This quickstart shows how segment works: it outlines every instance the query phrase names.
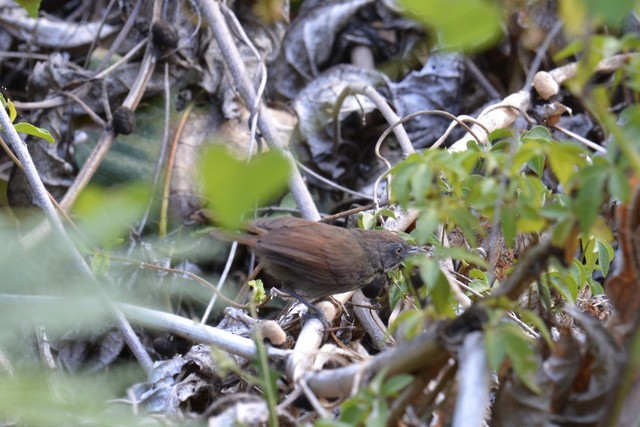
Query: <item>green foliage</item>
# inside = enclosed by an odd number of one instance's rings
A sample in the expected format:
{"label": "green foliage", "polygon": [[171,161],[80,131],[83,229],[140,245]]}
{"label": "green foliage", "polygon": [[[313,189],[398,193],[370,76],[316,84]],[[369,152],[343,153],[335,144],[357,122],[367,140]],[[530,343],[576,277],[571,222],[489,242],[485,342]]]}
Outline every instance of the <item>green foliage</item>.
{"label": "green foliage", "polygon": [[[519,136],[508,130],[497,131],[490,135],[491,144],[486,148],[470,142],[466,151],[453,153],[439,150],[427,150],[423,153],[412,155],[393,169],[392,191],[396,201],[419,212],[416,228],[413,234],[417,241],[432,245],[433,259],[425,258],[415,262],[420,266],[420,276],[425,285],[420,291],[430,304],[421,314],[403,315],[394,327],[411,336],[416,334],[424,324],[425,317],[454,316],[458,304],[453,298],[439,260],[451,258],[473,266],[469,274],[471,288],[478,292],[486,292],[493,286],[486,261],[466,247],[446,248],[436,238],[438,225],[443,224],[446,230],[460,230],[472,249],[481,237],[486,237],[488,227],[497,224],[508,246],[513,246],[518,235],[550,233],[557,247],[572,249],[576,237],[582,241],[582,252],[577,252],[569,268],[554,265],[542,275],[537,288],[543,306],[549,310],[556,308],[551,294],[560,296],[561,301],[573,303],[584,286],[590,286],[593,295],[602,293],[602,287],[593,277],[597,270],[607,275],[614,252],[610,243],[612,236],[600,214],[602,203],[612,195],[623,202],[629,198],[628,169],[616,156],[595,155],[576,143],[554,140],[546,127],[535,127]],[[526,335],[518,325],[505,318],[503,309],[491,311],[491,321],[485,328],[486,346],[491,367],[497,371],[506,360],[524,384],[533,391],[539,391],[534,379],[538,364],[532,338]],[[532,312],[519,308],[518,314],[525,322],[537,329],[551,346],[552,341],[544,322]],[[392,303],[401,298],[396,292],[393,296]],[[546,184],[554,181],[558,182],[556,186]]]}
{"label": "green foliage", "polygon": [[508,359],[511,366],[524,385],[534,392],[538,393],[541,391],[535,382],[534,377],[538,367],[537,359],[533,347],[533,340],[524,333],[520,327],[510,321],[504,321],[499,311],[491,313],[493,318],[485,328],[485,346],[489,363],[492,370],[499,371],[502,364]]}
{"label": "green foliage", "polygon": [[14,422],[18,425],[47,427],[54,425],[136,426],[144,423],[139,416],[135,416],[124,404],[120,407],[107,403],[111,400],[121,397],[128,386],[133,382],[142,380],[141,372],[131,369],[112,369],[107,378],[93,376],[73,377],[31,368],[32,369],[18,369],[12,376],[4,376],[0,384],[0,413],[4,422]]}
{"label": "green foliage", "polygon": [[424,289],[431,300],[437,316],[442,317],[454,316],[455,312],[453,308],[454,302],[451,293],[451,289],[447,279],[441,269],[439,263],[435,260],[426,257],[422,257],[416,260],[420,268],[419,270],[421,278],[425,284]]}
{"label": "green foliage", "polygon": [[346,400],[341,407],[341,414],[337,422],[329,420],[320,420],[315,425],[320,427],[329,426],[350,426],[361,425],[374,427],[379,426],[384,427],[390,414],[389,399],[395,397],[412,382],[413,378],[409,375],[398,375],[387,379],[386,371],[383,370],[376,375],[367,387],[362,389],[354,396]]}
{"label": "green foliage", "polygon": [[[587,241],[590,235],[610,236],[599,216],[601,206],[610,188],[623,202],[630,194],[625,172],[612,158],[593,156],[583,147],[571,142],[554,141],[546,128],[536,127],[517,138],[509,132],[502,131],[491,134],[493,144],[486,150],[472,143],[469,150],[457,153],[433,150],[411,156],[394,169],[393,193],[396,200],[405,206],[418,209],[420,213],[414,235],[417,241],[436,245],[436,254],[441,258],[450,257],[483,267],[483,260],[463,249],[453,250],[442,249],[434,235],[438,224],[444,224],[449,229],[456,228],[462,232],[472,247],[476,246],[478,236],[485,236],[487,224],[493,224],[499,214],[498,223],[508,245],[513,246],[517,234],[550,232],[556,236],[559,246],[563,246],[576,224]],[[442,303],[445,298],[436,292],[439,288],[433,270],[436,264],[422,266],[423,274],[432,297]],[[546,169],[556,178],[562,192],[555,192],[542,181]],[[565,283],[561,285],[562,295],[575,297],[575,286]],[[607,272],[610,259],[606,250],[602,255],[602,266]],[[545,283],[559,285],[560,278],[551,275]],[[599,236],[598,241],[603,246],[606,239]],[[594,272],[591,268],[587,273],[588,278]]]}
{"label": "green foliage", "polygon": [[16,2],[26,10],[32,18],[37,18],[39,10],[40,10],[41,0],[16,0]]}
{"label": "green foliage", "polygon": [[[29,123],[21,122],[14,125],[15,130],[19,132],[44,139],[48,142],[52,144],[56,141],[48,130],[41,128],[39,128]],[[9,118],[13,123],[17,117],[17,112],[13,103],[9,99],[5,99],[0,93],[0,104],[9,110]],[[38,6],[39,8],[39,1]]]}
{"label": "green foliage", "polygon": [[612,27],[616,27],[620,26],[624,18],[632,9],[636,2],[633,0],[610,0],[606,1],[598,0],[564,0],[559,2],[559,11],[561,16],[564,20],[568,31],[574,35],[584,35],[586,30],[603,24]]}
{"label": "green foliage", "polygon": [[95,252],[91,258],[91,269],[97,277],[107,274],[110,268],[111,264],[110,253],[111,255],[111,248],[120,244],[124,242],[124,239],[116,239],[108,244],[102,249]]}
{"label": "green foliage", "polygon": [[264,287],[263,281],[259,279],[257,280],[252,280],[246,283],[253,291],[252,301],[257,304],[263,303],[267,298],[267,294]]}
{"label": "green foliage", "polygon": [[[251,362],[254,369],[257,375],[239,367],[237,363],[230,354],[214,346],[210,346],[211,356],[217,366],[221,375],[225,376],[230,372],[235,374],[262,391],[270,411],[269,426],[274,427],[278,425],[277,409],[276,409],[278,390],[276,380],[280,377],[280,373],[269,365],[269,361],[267,352],[260,329],[256,328],[253,333],[253,337],[256,344],[257,352],[256,356]],[[255,309],[253,314],[255,317]]]}
{"label": "green foliage", "polygon": [[208,206],[212,209],[216,220],[223,226],[230,229],[239,229],[243,222],[243,215],[257,205],[260,206],[281,194],[286,188],[290,170],[290,163],[282,154],[272,151],[256,156],[249,162],[240,161],[221,145],[214,145],[204,150],[199,167],[200,174],[203,185],[203,193],[207,199]]}
{"label": "green foliage", "polygon": [[391,209],[383,208],[378,210],[373,214],[366,212],[363,213],[358,216],[358,223],[359,227],[366,230],[370,230],[376,228],[379,218],[388,218],[397,219],[395,214]]}
{"label": "green foliage", "polygon": [[52,144],[55,143],[55,140],[49,131],[45,129],[37,127],[29,123],[24,122],[18,123],[14,125],[16,131],[27,134],[33,136],[41,138]]}
{"label": "green foliage", "polygon": [[[568,269],[561,269],[551,268],[549,272],[545,273],[540,277],[543,284],[556,290],[562,297],[562,299],[570,303],[575,304],[580,290],[585,286],[589,286],[592,295],[600,295],[604,293],[602,286],[593,279],[594,273],[598,271],[602,272],[603,277],[607,275],[614,255],[614,251],[611,245],[606,241],[594,236],[582,240],[582,260],[574,258],[571,265]],[[540,296],[546,300],[545,305],[551,308],[552,303],[546,293]]]}
{"label": "green foliage", "polygon": [[105,189],[95,186],[91,186],[85,189],[78,199],[74,207],[73,212],[77,219],[77,223],[85,235],[93,245],[104,246],[113,246],[114,240],[120,237],[125,237],[131,225],[144,211],[151,197],[150,189],[146,184],[136,183],[125,186],[109,189]]}
{"label": "green foliage", "polygon": [[458,0],[445,2],[437,0],[402,0],[402,4],[410,14],[437,32],[440,39],[440,43],[443,47],[454,50],[471,51],[478,50],[492,45],[501,34],[502,16],[500,9],[497,3],[487,0]]}

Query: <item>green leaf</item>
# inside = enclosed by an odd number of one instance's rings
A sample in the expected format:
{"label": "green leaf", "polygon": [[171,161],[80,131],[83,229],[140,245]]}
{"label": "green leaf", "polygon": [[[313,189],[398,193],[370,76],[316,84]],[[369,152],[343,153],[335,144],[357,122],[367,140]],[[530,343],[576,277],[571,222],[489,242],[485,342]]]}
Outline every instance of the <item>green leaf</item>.
{"label": "green leaf", "polygon": [[501,140],[506,139],[511,139],[516,135],[512,129],[504,128],[500,128],[492,131],[488,136],[488,140],[494,145]]}
{"label": "green leaf", "polygon": [[610,265],[612,260],[614,256],[614,251],[612,247],[608,242],[598,239],[596,239],[596,244],[598,255],[598,264],[601,270],[604,277],[608,275]]}
{"label": "green leaf", "polygon": [[524,323],[531,325],[538,331],[545,341],[550,348],[553,348],[555,345],[548,327],[542,318],[534,312],[517,306],[515,306],[514,310]]}
{"label": "green leaf", "polygon": [[583,251],[585,260],[585,264],[586,268],[589,272],[593,272],[598,258],[597,249],[594,237],[586,241],[583,240]]}
{"label": "green leaf", "polygon": [[623,203],[629,200],[631,192],[628,179],[625,173],[619,168],[614,168],[611,172],[608,182],[608,189],[610,194],[616,199],[620,202]]}
{"label": "green leaf", "polygon": [[592,295],[596,296],[598,295],[602,295],[604,294],[604,290],[601,284],[595,281],[592,277],[587,277],[587,282],[590,288]]}
{"label": "green leaf", "polygon": [[124,236],[144,211],[151,196],[149,187],[145,184],[136,183],[130,185],[109,189],[105,189],[95,186],[89,186],[81,194],[73,208],[73,212],[77,219],[78,224],[85,234],[93,244],[108,247],[120,237]]}
{"label": "green leaf", "polygon": [[546,148],[547,156],[551,169],[560,182],[564,187],[568,188],[569,181],[578,168],[585,165],[586,162],[583,156],[584,151],[581,147],[568,143],[551,144]]}
{"label": "green leaf", "polygon": [[245,162],[238,159],[222,146],[218,145],[212,145],[203,151],[199,168],[203,186],[203,193],[206,197],[216,219],[220,225],[229,229],[239,229],[243,222],[243,214],[256,206],[261,206],[270,201],[285,191],[290,172],[290,163],[283,155],[275,151],[271,151],[254,157],[250,162]]}
{"label": "green leaf", "polygon": [[263,282],[259,279],[255,280],[252,280],[246,283],[253,290],[253,294],[252,299],[256,304],[260,304],[264,302],[267,298],[267,294],[266,294]]}
{"label": "green leaf", "polygon": [[376,225],[376,218],[373,214],[367,213],[362,213],[358,218],[358,222],[359,228],[367,230],[369,230],[373,229]]}
{"label": "green leaf", "polygon": [[580,187],[575,202],[575,213],[578,218],[582,232],[588,233],[596,221],[603,201],[602,189],[606,178],[606,169],[600,165],[595,164],[580,171],[579,175],[580,183]]}
{"label": "green leaf", "polygon": [[14,122],[17,116],[17,112],[13,103],[11,100],[7,100],[7,106],[9,110],[9,114],[10,120],[12,123]]}
{"label": "green leaf", "polygon": [[561,274],[557,272],[551,272],[544,276],[543,280],[557,290],[567,302],[574,304],[578,293],[578,284],[573,276],[569,274]]}
{"label": "green leaf", "polygon": [[413,381],[413,376],[406,374],[402,375],[397,375],[386,380],[382,386],[381,395],[387,397],[394,397],[401,391],[405,388]]}
{"label": "green leaf", "polygon": [[431,206],[424,209],[419,217],[416,222],[416,228],[414,232],[415,237],[417,242],[423,243],[428,242],[435,231],[438,224],[439,219],[439,215],[438,210],[434,207]]}
{"label": "green leaf", "polygon": [[527,162],[527,166],[539,177],[542,177],[542,174],[544,170],[545,161],[545,157],[542,153],[538,155],[534,156],[531,160]]}
{"label": "green leaf", "polygon": [[[577,285],[578,290],[583,287],[587,280],[588,275],[585,266],[578,260],[574,258],[571,266],[568,271],[571,276],[574,280]],[[577,298],[577,291],[574,296],[574,298]]]}
{"label": "green leaf", "polygon": [[91,258],[91,269],[93,273],[97,276],[103,276],[109,271],[110,267],[110,260],[109,253],[105,251],[96,251]]}
{"label": "green leaf", "polygon": [[424,327],[426,319],[426,315],[425,311],[417,310],[407,310],[400,313],[396,319],[391,325],[389,329],[389,333],[392,334],[401,329],[403,333],[403,337],[407,339],[412,339],[425,329]]}
{"label": "green leaf", "polygon": [[556,247],[563,247],[573,231],[576,224],[574,218],[568,217],[559,221],[553,229],[552,232],[552,244]]}
{"label": "green leaf", "polygon": [[484,0],[451,0],[447,1],[435,0],[401,0],[409,14],[421,21],[427,26],[435,29],[440,37],[441,43],[445,48],[457,50],[470,51],[478,50],[491,45],[497,40],[501,33],[501,18],[502,14],[497,3]]}
{"label": "green leaf", "polygon": [[553,138],[551,134],[547,128],[543,126],[536,126],[529,131],[522,133],[521,140],[524,142],[532,141],[536,141],[551,142]]}
{"label": "green leaf", "polygon": [[500,326],[500,337],[503,341],[505,352],[508,357],[517,376],[530,390],[536,393],[540,393],[540,389],[535,382],[535,374],[537,370],[537,361],[535,353],[531,345],[531,340],[520,330],[518,326],[512,323],[502,323]]}
{"label": "green leaf", "polygon": [[441,259],[451,258],[465,262],[469,264],[473,264],[479,267],[484,268],[488,268],[486,260],[482,257],[471,251],[465,248],[461,247],[448,247],[438,246],[437,251],[437,255],[439,255]]}
{"label": "green leaf", "polygon": [[551,312],[553,305],[549,288],[547,280],[542,279],[541,281],[535,282],[535,288],[543,307],[546,312]]}
{"label": "green leaf", "polygon": [[41,128],[39,128],[29,123],[23,122],[22,123],[18,123],[14,125],[16,131],[18,132],[25,133],[29,135],[41,138],[52,144],[56,141],[54,139],[48,130]]}
{"label": "green leaf", "polygon": [[622,21],[632,9],[634,5],[634,0],[609,0],[605,1],[599,0],[585,0],[585,4],[590,15],[600,19],[605,24],[611,26],[617,26],[621,25]]}
{"label": "green leaf", "polygon": [[483,293],[491,289],[489,282],[489,278],[487,273],[481,270],[477,269],[472,269],[469,273],[469,277],[473,279],[471,281],[468,286],[475,291],[479,293]]}
{"label": "green leaf", "polygon": [[420,275],[427,288],[427,295],[431,297],[436,311],[440,316],[452,316],[455,314],[450,300],[451,292],[448,281],[440,269],[439,263],[434,260],[426,258],[419,258],[418,262],[420,266]]}
{"label": "green leaf", "polygon": [[16,2],[26,10],[31,17],[32,18],[37,18],[41,3],[41,0],[16,0]]}
{"label": "green leaf", "polygon": [[392,210],[388,208],[382,208],[378,210],[375,213],[376,219],[377,217],[386,218],[397,219],[396,213]]}
{"label": "green leaf", "polygon": [[487,354],[487,358],[490,368],[494,371],[499,371],[502,364],[506,356],[506,351],[504,343],[497,328],[487,328],[485,331],[484,341]]}
{"label": "green leaf", "polygon": [[501,226],[507,247],[512,248],[514,247],[515,239],[517,231],[517,214],[516,210],[509,207],[510,206],[505,206],[501,213]]}

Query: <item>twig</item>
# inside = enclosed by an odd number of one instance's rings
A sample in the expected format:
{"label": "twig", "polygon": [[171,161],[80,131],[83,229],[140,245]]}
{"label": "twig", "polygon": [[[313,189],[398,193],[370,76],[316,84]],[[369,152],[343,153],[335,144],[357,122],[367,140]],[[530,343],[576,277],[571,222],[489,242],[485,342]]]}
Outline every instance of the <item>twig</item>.
{"label": "twig", "polygon": [[199,0],[198,3],[220,48],[220,52],[224,56],[225,62],[233,78],[235,85],[246,106],[258,105],[257,111],[258,115],[258,127],[270,148],[282,151],[292,163],[292,170],[289,182],[289,188],[304,218],[312,220],[320,220],[320,215],[299,171],[295,165],[291,153],[283,149],[283,145],[279,139],[272,119],[262,102],[257,103],[256,91],[247,74],[244,64],[225,21],[218,2],[213,0]]}
{"label": "twig", "polygon": [[220,298],[224,300],[228,304],[235,307],[245,309],[249,307],[247,305],[241,304],[229,299],[219,292],[215,286],[201,277],[191,272],[174,268],[161,266],[133,259],[112,255],[111,255],[109,259],[129,264],[134,264],[146,269],[158,271],[160,272],[174,274],[178,276],[187,278],[196,282],[210,289],[219,294]]}
{"label": "twig", "polygon": [[371,339],[373,345],[376,349],[381,350],[388,348],[393,344],[395,344],[395,340],[387,332],[382,321],[375,311],[364,307],[367,302],[361,290],[357,290],[352,299],[354,313]]}
{"label": "twig", "polygon": [[[189,319],[163,312],[125,304],[118,305],[131,321],[142,326],[174,334],[187,339],[206,344],[214,345],[230,353],[249,359],[253,358],[257,353],[256,344],[250,339],[239,336],[222,329],[196,323]],[[268,347],[267,352],[270,358],[281,359],[289,356],[291,351]]]}
{"label": "twig", "polygon": [[366,361],[361,364],[355,364],[340,368],[320,371],[307,374],[306,381],[315,394],[321,397],[333,398],[348,396],[351,392],[356,378],[364,375],[366,379],[384,369],[389,377],[402,373],[410,373],[427,367],[438,372],[448,358],[448,352],[438,344],[438,339],[435,326],[434,326],[411,341],[385,351]]}
{"label": "twig", "polygon": [[6,138],[6,142],[12,147],[24,169],[25,174],[38,205],[43,211],[52,230],[60,237],[74,264],[80,273],[87,278],[98,291],[104,304],[106,304],[118,324],[119,329],[125,340],[145,371],[150,374],[152,367],[152,362],[144,347],[123,315],[113,304],[109,297],[93,274],[90,268],[67,234],[52,202],[39,176],[25,143],[21,140],[4,108],[0,108],[0,127]]}
{"label": "twig", "polygon": [[466,335],[458,356],[459,369],[457,377],[460,390],[453,415],[453,427],[482,427],[487,414],[486,408],[489,404],[489,373],[482,332],[476,331]]}
{"label": "twig", "polygon": [[231,246],[224,269],[218,281],[218,283],[215,287],[216,291],[210,300],[202,317],[200,323],[205,324],[217,299],[217,295],[223,295],[221,292],[232,265],[238,245],[238,241],[234,241]]}
{"label": "twig", "polygon": [[563,133],[564,133],[570,137],[575,139],[581,143],[594,150],[603,154],[607,153],[607,150],[594,142],[587,139],[569,130],[557,125],[552,125],[551,128]]}

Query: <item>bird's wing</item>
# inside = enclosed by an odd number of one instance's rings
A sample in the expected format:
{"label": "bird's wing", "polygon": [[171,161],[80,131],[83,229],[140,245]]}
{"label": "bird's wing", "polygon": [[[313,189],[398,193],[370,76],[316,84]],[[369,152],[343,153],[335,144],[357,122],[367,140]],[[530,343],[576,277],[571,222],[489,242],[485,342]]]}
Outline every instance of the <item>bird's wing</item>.
{"label": "bird's wing", "polygon": [[[251,224],[251,229],[274,230],[287,228],[306,227],[312,227],[316,224],[311,221],[289,216],[281,216],[279,217],[275,217],[263,218],[255,220]],[[255,234],[265,234],[263,232]]]}
{"label": "bird's wing", "polygon": [[267,237],[261,239],[256,247],[256,251],[259,256],[283,269],[287,269],[301,279],[320,284],[333,285],[351,284],[357,281],[362,267],[352,260],[367,260],[362,248],[357,242],[351,239],[329,239],[313,244],[296,244],[295,239],[301,239],[306,234],[313,240],[313,227],[301,234],[296,233],[295,238],[288,230],[276,231],[271,231]]}

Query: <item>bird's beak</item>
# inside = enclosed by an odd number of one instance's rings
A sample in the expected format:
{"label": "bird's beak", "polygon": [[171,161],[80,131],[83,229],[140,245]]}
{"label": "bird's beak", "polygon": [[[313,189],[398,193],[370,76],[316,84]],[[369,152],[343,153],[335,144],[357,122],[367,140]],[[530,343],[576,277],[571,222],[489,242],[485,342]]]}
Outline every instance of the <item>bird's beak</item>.
{"label": "bird's beak", "polygon": [[425,249],[419,246],[411,245],[407,252],[407,255],[411,255],[426,254],[427,252]]}

